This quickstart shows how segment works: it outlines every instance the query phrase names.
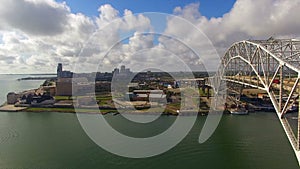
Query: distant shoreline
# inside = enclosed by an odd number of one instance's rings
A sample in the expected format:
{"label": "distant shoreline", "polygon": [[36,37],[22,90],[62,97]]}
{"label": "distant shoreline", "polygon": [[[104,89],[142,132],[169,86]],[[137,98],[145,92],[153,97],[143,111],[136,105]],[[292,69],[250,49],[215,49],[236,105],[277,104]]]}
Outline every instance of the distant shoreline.
{"label": "distant shoreline", "polygon": [[27,80],[43,80],[54,79],[57,77],[27,77],[23,78],[17,79],[18,81]]}
{"label": "distant shoreline", "polygon": [[26,74],[25,72],[25,74],[17,73],[16,74],[12,73],[3,73],[1,74],[0,72],[0,75],[55,75],[55,76],[58,74],[54,73],[30,73]]}

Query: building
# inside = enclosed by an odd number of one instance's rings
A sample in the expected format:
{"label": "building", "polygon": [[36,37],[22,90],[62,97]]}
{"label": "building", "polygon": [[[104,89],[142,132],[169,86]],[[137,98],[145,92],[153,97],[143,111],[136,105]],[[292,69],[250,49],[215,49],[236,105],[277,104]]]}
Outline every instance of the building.
{"label": "building", "polygon": [[42,89],[51,96],[55,96],[56,94],[55,95],[56,90],[56,86],[54,85],[50,86],[43,86]]}
{"label": "building", "polygon": [[57,70],[57,75],[58,75],[63,71],[62,67],[62,63],[58,63]]}
{"label": "building", "polygon": [[166,101],[166,96],[162,90],[134,90],[131,94],[131,92],[126,93],[127,96],[124,97],[128,97],[131,101],[148,101],[162,103],[165,101]]}
{"label": "building", "polygon": [[95,92],[95,87],[94,83],[90,82],[88,82],[87,78],[83,77],[79,77],[81,78],[58,78],[56,84],[56,92],[55,90],[56,96],[64,96],[81,95],[87,95],[91,93]]}
{"label": "building", "polygon": [[58,63],[57,70],[57,78],[72,78],[73,76],[73,72],[69,71],[64,71],[63,68],[62,63]]}
{"label": "building", "polygon": [[194,79],[182,79],[178,81],[174,82],[175,86],[175,88],[178,86],[182,88],[187,87],[193,87],[198,88],[205,85],[205,80],[207,79],[203,78],[196,78]]}
{"label": "building", "polygon": [[113,73],[113,75],[121,73],[120,72],[118,68],[115,68],[112,73]]}
{"label": "building", "polygon": [[56,90],[55,92],[56,96],[71,96],[72,94],[72,78],[58,78],[56,82]]}
{"label": "building", "polygon": [[75,94],[83,94],[83,95],[94,90],[94,85],[88,82],[88,81],[85,74],[81,75],[83,77],[80,77],[77,73],[75,78],[75,75],[73,78],[74,73],[70,71],[64,71],[61,63],[58,63],[57,70],[57,77],[55,93],[56,96],[72,96],[74,91]]}
{"label": "building", "polygon": [[13,92],[11,92],[7,94],[7,104],[14,104],[18,101],[19,95]]}
{"label": "building", "polygon": [[126,78],[131,75],[133,74],[130,70],[130,68],[126,68],[125,65],[122,65],[120,69],[116,68],[114,69],[112,73],[115,78]]}
{"label": "building", "polygon": [[[93,80],[98,81],[111,81],[113,77],[114,72],[112,73],[107,72],[103,73],[97,72],[96,75],[95,79]],[[116,74],[119,74],[117,72],[119,71],[116,71]]]}
{"label": "building", "polygon": [[120,73],[125,73],[125,65],[122,65],[120,71]]}

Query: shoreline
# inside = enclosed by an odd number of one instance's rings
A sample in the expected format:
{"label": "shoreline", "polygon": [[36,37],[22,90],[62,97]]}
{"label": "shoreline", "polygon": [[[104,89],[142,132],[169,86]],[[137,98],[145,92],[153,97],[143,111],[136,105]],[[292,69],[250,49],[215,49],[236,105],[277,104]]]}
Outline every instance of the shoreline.
{"label": "shoreline", "polygon": [[[119,113],[116,109],[97,109],[77,108],[78,109],[70,108],[55,108],[35,107],[21,107],[24,108],[19,110],[13,111],[0,109],[0,112],[22,112],[41,113],[49,113],[53,112],[58,113],[70,113],[93,114],[100,114],[104,115],[109,114],[115,114],[113,115],[124,114],[143,115],[158,115],[156,114],[171,116],[179,116],[177,115],[184,116],[188,116],[197,115],[204,116],[208,115],[209,111],[210,110],[199,110],[197,113],[193,112],[184,112],[179,114],[170,112],[169,111],[160,113],[158,112],[144,112],[140,111],[126,112]],[[3,106],[0,107],[1,109]],[[226,114],[225,112],[222,113]],[[19,107],[14,107],[17,108]]]}

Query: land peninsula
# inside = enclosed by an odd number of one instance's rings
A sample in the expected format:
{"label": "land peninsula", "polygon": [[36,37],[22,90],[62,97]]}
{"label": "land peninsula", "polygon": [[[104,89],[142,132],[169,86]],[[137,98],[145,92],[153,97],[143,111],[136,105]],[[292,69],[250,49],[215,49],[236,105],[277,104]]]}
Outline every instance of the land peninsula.
{"label": "land peninsula", "polygon": [[[149,71],[136,73],[131,72],[130,69],[122,65],[120,69],[116,68],[111,72],[77,73],[63,70],[62,65],[59,63],[57,67],[57,77],[48,78],[36,89],[27,90],[19,93],[11,92],[7,94],[7,101],[0,109],[0,111],[14,111],[37,112],[90,113],[100,113],[104,114],[111,113],[117,114],[122,113],[147,114],[154,114],[163,112],[166,115],[178,115],[179,113],[192,114],[208,114],[210,99],[209,97],[212,93],[209,87],[205,85],[205,77],[209,77],[207,73],[200,72],[192,74],[197,78],[186,78],[187,74],[183,72],[175,72],[171,75],[165,72],[153,72]],[[189,103],[184,105],[187,111],[183,112],[181,110],[182,103]],[[187,110],[191,109],[195,110],[196,105],[200,109],[196,112]],[[35,80],[32,78],[24,78],[20,80]],[[177,81],[172,77],[177,76]],[[187,97],[182,97],[184,92]],[[129,82],[126,80],[133,79]]]}

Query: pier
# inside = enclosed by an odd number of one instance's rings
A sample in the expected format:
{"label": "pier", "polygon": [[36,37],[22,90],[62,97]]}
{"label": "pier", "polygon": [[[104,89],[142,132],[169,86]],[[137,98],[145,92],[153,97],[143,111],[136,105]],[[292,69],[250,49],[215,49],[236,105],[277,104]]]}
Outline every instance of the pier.
{"label": "pier", "polygon": [[13,105],[2,105],[4,106],[0,107],[0,112],[16,112],[21,111],[27,109],[27,107],[16,107]]}

